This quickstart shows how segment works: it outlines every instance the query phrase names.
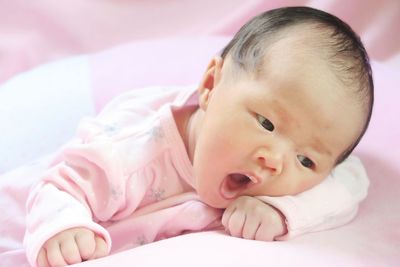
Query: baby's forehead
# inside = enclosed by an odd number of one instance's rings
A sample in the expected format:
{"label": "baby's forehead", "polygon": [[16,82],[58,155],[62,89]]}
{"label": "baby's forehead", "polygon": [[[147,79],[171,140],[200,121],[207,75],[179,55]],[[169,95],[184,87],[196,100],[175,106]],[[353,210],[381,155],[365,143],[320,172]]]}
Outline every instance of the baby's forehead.
{"label": "baby's forehead", "polygon": [[291,56],[295,55],[299,56],[295,59],[300,60],[302,57],[305,59],[312,57],[327,60],[326,55],[329,50],[333,50],[333,47],[329,48],[330,39],[328,30],[320,29],[311,24],[303,24],[299,25],[295,25],[282,30],[268,43],[264,44],[264,57],[283,50],[286,53],[291,53]]}
{"label": "baby's forehead", "polygon": [[[286,79],[297,78],[297,83],[302,81],[317,84],[324,84],[328,82],[336,84],[335,88],[343,93],[347,91],[347,93],[357,91],[358,84],[355,79],[347,79],[347,76],[353,76],[350,71],[344,72],[337,68],[337,63],[332,56],[334,48],[327,47],[321,39],[321,33],[315,32],[307,32],[307,28],[294,28],[282,36],[266,47],[261,60],[253,72],[258,79],[272,75],[277,76],[281,76]],[[343,61],[343,66],[347,63]],[[350,81],[345,83],[344,81]]]}
{"label": "baby's forehead", "polygon": [[316,47],[308,42],[302,41],[303,37],[299,37],[286,37],[276,42],[267,49],[259,65],[255,71],[258,75],[258,78],[268,77],[272,75],[278,77],[285,79],[296,79],[297,81],[320,82],[324,83],[321,79],[322,74],[326,80],[336,83],[339,81],[336,73],[332,68],[329,59],[324,54],[323,49]]}

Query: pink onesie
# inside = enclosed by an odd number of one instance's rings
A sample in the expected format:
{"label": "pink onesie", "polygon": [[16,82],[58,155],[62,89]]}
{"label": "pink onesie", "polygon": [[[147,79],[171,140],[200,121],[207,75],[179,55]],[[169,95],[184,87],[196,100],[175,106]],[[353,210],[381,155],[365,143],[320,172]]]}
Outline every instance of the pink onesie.
{"label": "pink onesie", "polygon": [[[84,119],[79,126],[76,137],[61,150],[60,160],[44,173],[41,180],[32,189],[27,202],[27,227],[24,240],[29,262],[36,267],[36,259],[41,246],[52,236],[71,227],[87,227],[103,237],[111,253],[123,250],[147,243],[193,231],[201,231],[221,228],[220,220],[223,211],[207,206],[200,201],[195,191],[191,164],[172,115],[172,108],[196,103],[195,87],[152,87],[130,91],[115,99],[95,118]],[[295,196],[272,197],[260,196],[261,200],[276,207],[286,216],[289,233],[280,239],[286,239],[303,233],[331,228],[346,223],[354,217],[360,201],[365,198],[369,183],[363,167],[357,158],[352,157],[336,168],[324,182],[305,192]]]}

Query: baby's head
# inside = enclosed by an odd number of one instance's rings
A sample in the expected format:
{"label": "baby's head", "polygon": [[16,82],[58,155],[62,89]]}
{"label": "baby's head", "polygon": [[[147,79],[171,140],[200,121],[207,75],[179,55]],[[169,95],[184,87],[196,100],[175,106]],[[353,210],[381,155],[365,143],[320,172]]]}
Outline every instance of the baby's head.
{"label": "baby's head", "polygon": [[355,98],[364,109],[366,118],[363,122],[363,129],[351,146],[342,153],[336,163],[342,162],[352,151],[361,139],[367,128],[372,114],[373,98],[373,84],[372,73],[367,53],[357,34],[345,23],[338,18],[322,11],[306,7],[288,7],[265,12],[254,18],[245,25],[240,30],[222,52],[222,58],[230,57],[237,71],[241,70],[250,74],[263,75],[265,64],[268,64],[268,55],[273,53],[274,44],[281,40],[285,39],[288,45],[296,45],[292,52],[303,54],[298,57],[304,57],[304,61],[310,56],[318,56],[336,76],[342,82],[342,86],[335,87],[338,90],[342,90],[348,97]]}
{"label": "baby's head", "polygon": [[277,195],[296,194],[308,189],[322,181],[332,169],[349,155],[365,133],[371,117],[373,101],[373,82],[368,56],[359,38],[348,25],[330,14],[306,7],[290,7],[268,11],[254,18],[244,25],[222,52],[221,57],[215,57],[211,62],[199,87],[201,113],[197,116],[201,125],[196,135],[196,143],[192,158],[199,196],[207,203],[216,207],[224,207],[237,197],[243,195]]}

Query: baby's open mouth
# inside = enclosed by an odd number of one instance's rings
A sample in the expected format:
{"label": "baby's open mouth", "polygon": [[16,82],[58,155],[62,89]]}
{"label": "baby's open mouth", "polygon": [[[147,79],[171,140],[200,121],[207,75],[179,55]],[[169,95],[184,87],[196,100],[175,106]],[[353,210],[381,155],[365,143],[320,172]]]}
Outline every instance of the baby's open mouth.
{"label": "baby's open mouth", "polygon": [[222,196],[226,199],[232,199],[240,195],[240,193],[244,191],[246,189],[253,184],[258,183],[258,179],[254,177],[239,173],[233,173],[228,175],[227,175],[221,184],[220,188],[220,192]]}

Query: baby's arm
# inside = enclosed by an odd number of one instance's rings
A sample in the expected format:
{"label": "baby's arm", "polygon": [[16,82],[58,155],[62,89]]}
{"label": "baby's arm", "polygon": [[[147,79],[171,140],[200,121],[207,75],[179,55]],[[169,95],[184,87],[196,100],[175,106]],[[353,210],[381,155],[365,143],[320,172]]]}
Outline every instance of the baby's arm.
{"label": "baby's arm", "polygon": [[[105,222],[117,216],[122,217],[133,212],[141,200],[139,196],[143,196],[149,181],[141,180],[136,183],[134,188],[128,187],[127,183],[131,174],[127,172],[124,159],[121,155],[122,148],[126,146],[119,143],[118,130],[131,125],[153,110],[142,107],[136,93],[114,100],[97,118],[82,120],[76,136],[62,151],[62,162],[49,169],[43,174],[40,182],[31,190],[27,203],[27,224],[24,241],[28,260],[32,266],[37,266],[39,253],[43,263],[45,257],[51,257],[48,252],[60,237],[69,236],[63,234],[73,232],[72,228],[82,227],[91,231],[94,236],[94,242],[98,241],[97,237],[105,241],[107,253],[111,247],[111,239],[109,233],[99,222]],[[82,255],[80,249],[80,242],[74,242],[78,244],[79,255]],[[96,250],[95,257],[103,254],[103,249],[98,255]],[[87,258],[86,252],[82,252],[84,255],[81,259]],[[143,94],[148,92],[144,90]]]}
{"label": "baby's arm", "polygon": [[[85,259],[90,252],[80,251],[78,256],[83,256],[78,259],[75,252],[70,257],[67,251],[72,246],[68,246],[71,240],[79,244],[78,249],[81,245],[82,237],[81,231],[74,231],[79,227],[86,230],[83,239],[84,243],[93,243],[93,241],[86,241],[91,234],[95,240],[101,237],[105,246],[95,249],[97,254],[91,256],[98,257],[103,255],[104,248],[107,254],[111,244],[111,240],[108,232],[91,217],[99,215],[92,213],[87,202],[78,200],[80,198],[76,190],[73,197],[73,191],[68,190],[68,193],[50,183],[40,182],[31,193],[27,203],[28,212],[27,215],[27,225],[24,242],[28,259],[32,266],[63,266],[63,263],[78,262]],[[56,167],[52,170],[66,171]],[[73,183],[65,185],[64,190],[67,190],[67,185],[73,185]],[[73,235],[67,235],[73,232]],[[60,250],[56,250],[57,246]],[[87,249],[91,250],[89,246]]]}
{"label": "baby's arm", "polygon": [[[366,197],[369,183],[365,170],[359,159],[353,156],[341,164],[337,166],[327,178],[320,184],[309,190],[295,196],[270,197],[264,196],[256,198],[262,201],[265,206],[262,209],[258,202],[251,204],[243,204],[243,199],[240,198],[229,206],[226,210],[223,216],[223,223],[225,227],[232,235],[247,238],[252,236],[243,232],[247,223],[242,223],[241,214],[246,214],[247,217],[252,216],[256,213],[256,217],[252,219],[258,221],[260,226],[254,239],[259,239],[258,236],[262,236],[261,240],[271,240],[275,239],[280,240],[288,239],[306,233],[324,230],[344,225],[354,218],[357,212],[359,203]],[[266,224],[270,225],[271,229],[267,229],[265,234],[257,233],[263,229],[267,228]],[[248,210],[247,206],[255,205],[257,212],[253,210]],[[265,214],[259,215],[264,212]]]}

